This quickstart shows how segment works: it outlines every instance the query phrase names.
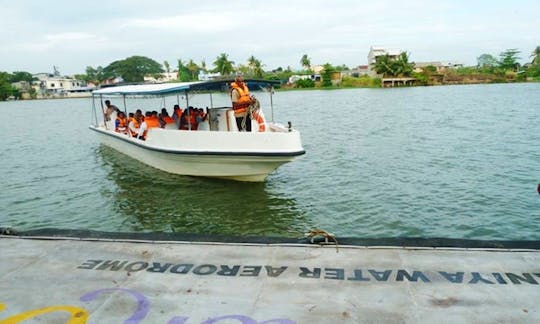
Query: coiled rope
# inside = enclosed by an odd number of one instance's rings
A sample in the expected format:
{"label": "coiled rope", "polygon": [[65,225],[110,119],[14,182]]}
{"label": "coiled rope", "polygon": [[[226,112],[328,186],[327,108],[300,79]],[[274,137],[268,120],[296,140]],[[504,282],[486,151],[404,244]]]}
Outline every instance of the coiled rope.
{"label": "coiled rope", "polygon": [[247,117],[249,114],[250,120],[253,120],[253,113],[259,110],[260,108],[260,103],[257,98],[252,96],[251,98],[252,100],[250,104],[247,109],[247,112],[243,118],[241,124],[242,130],[246,130],[246,127]]}

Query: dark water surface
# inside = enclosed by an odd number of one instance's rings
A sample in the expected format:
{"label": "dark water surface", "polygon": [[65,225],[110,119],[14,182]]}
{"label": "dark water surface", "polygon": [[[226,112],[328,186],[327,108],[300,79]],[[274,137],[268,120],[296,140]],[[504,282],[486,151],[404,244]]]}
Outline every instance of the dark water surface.
{"label": "dark water surface", "polygon": [[[328,91],[280,92],[274,97],[276,121],[291,121],[301,132],[307,154],[271,174],[265,183],[253,184],[172,175],[153,169],[99,144],[94,133],[87,129],[91,119],[91,99],[82,99],[0,102],[0,145],[2,172],[0,179],[0,225],[22,230],[45,228],[80,229],[127,232],[182,232],[206,234],[257,235],[298,237],[311,228],[321,228],[343,237],[437,237],[483,239],[540,240],[540,197],[536,191],[540,176],[540,84],[502,84],[390,89],[359,89]],[[219,96],[213,100],[227,100]]]}

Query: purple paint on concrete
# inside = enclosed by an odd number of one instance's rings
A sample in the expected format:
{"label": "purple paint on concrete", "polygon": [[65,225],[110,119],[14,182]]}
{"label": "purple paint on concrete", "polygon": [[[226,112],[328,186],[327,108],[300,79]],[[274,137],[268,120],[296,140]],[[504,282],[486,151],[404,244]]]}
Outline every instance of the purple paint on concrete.
{"label": "purple paint on concrete", "polygon": [[203,322],[200,323],[203,324],[211,324],[216,323],[222,320],[238,320],[240,323],[245,324],[271,324],[269,323],[276,324],[296,324],[296,322],[288,319],[273,319],[261,322],[259,322],[255,320],[248,316],[240,315],[227,315],[225,316],[210,318]]}
{"label": "purple paint on concrete", "polygon": [[177,316],[172,318],[166,323],[169,324],[185,324],[189,317],[183,317]]}
{"label": "purple paint on concrete", "polygon": [[224,316],[212,318],[208,318],[210,319],[200,323],[203,324],[211,324],[216,323],[222,320],[231,319],[237,320],[241,322],[239,323],[246,324],[258,324],[257,321],[256,321],[251,318],[247,316],[239,315],[228,315]]}
{"label": "purple paint on concrete", "polygon": [[138,323],[144,319],[148,315],[150,303],[145,296],[138,292],[127,289],[121,288],[108,288],[94,291],[86,294],[80,297],[80,301],[85,302],[93,301],[100,295],[103,293],[113,292],[120,291],[127,293],[134,297],[137,302],[137,308],[130,318],[124,321],[125,324],[134,324]]}

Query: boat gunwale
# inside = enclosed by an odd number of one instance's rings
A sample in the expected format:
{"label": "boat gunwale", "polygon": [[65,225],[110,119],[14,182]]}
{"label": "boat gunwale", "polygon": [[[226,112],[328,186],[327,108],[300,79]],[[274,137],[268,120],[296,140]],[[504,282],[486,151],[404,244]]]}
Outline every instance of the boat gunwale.
{"label": "boat gunwale", "polygon": [[114,134],[109,131],[101,129],[92,125],[88,127],[94,131],[123,141],[137,146],[146,149],[153,151],[170,154],[185,155],[191,155],[195,156],[199,155],[210,156],[212,155],[217,156],[247,156],[254,157],[252,156],[277,157],[293,157],[300,156],[306,153],[304,150],[289,152],[258,152],[254,151],[250,152],[240,151],[202,151],[180,150],[169,149],[157,147],[144,143],[140,143],[131,138],[126,138],[120,135]]}

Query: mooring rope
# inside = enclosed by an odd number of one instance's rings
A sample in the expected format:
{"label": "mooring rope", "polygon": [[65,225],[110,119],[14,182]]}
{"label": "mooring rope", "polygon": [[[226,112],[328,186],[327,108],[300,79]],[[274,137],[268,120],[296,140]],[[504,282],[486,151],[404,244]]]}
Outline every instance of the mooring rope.
{"label": "mooring rope", "polygon": [[317,243],[313,240],[317,237],[321,237],[324,238],[324,242],[317,242],[320,244],[330,244],[333,243],[329,241],[329,239],[333,241],[336,246],[336,254],[338,251],[339,247],[337,239],[334,234],[326,232],[326,231],[319,229],[313,229],[306,233],[305,232],[305,236],[309,238],[311,243]]}
{"label": "mooring rope", "polygon": [[250,116],[250,120],[253,120],[253,113],[258,110],[260,109],[260,103],[257,98],[253,97],[252,96],[252,101],[248,107],[245,115],[242,120],[241,126],[242,130],[246,130],[246,126],[247,118],[248,114]]}

